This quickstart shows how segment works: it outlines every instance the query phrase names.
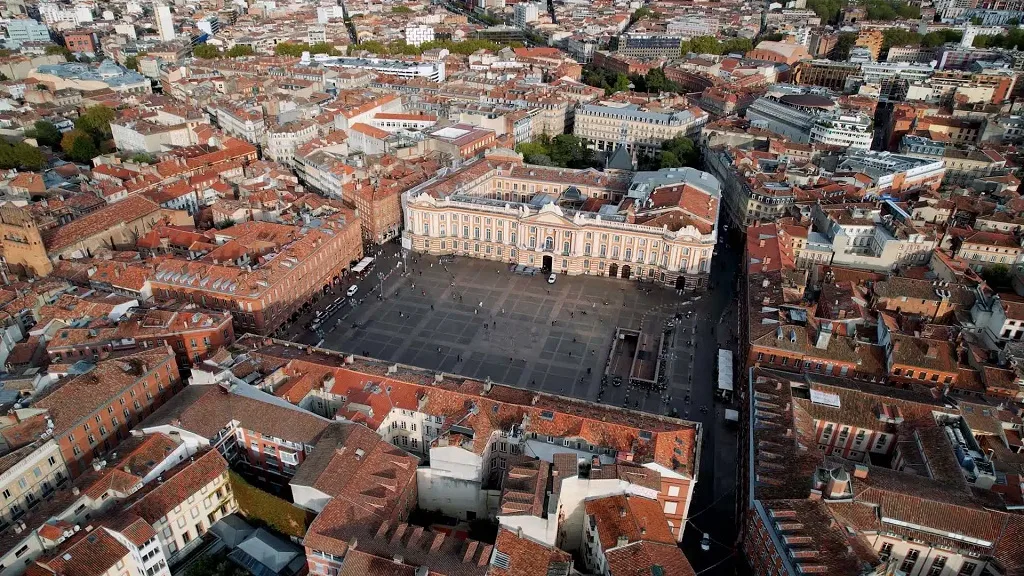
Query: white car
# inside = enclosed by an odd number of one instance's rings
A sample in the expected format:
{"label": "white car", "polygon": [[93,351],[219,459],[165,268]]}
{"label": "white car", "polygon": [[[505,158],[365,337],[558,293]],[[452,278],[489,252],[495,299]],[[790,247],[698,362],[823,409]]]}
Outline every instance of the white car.
{"label": "white car", "polygon": [[353,284],[353,285],[349,287],[346,293],[348,297],[351,297],[355,295],[358,291],[358,285]]}
{"label": "white car", "polygon": [[710,551],[710,538],[708,533],[704,533],[702,538],[700,542],[701,549],[704,551]]}
{"label": "white car", "polygon": [[548,285],[549,284],[554,284],[556,281],[556,274],[552,273],[553,274],[550,274],[547,280]]}

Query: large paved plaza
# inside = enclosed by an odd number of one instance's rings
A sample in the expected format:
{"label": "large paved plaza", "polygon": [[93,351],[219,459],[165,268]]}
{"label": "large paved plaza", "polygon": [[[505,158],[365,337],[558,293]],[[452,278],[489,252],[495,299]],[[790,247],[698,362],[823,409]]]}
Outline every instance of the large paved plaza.
{"label": "large paved plaza", "polygon": [[[616,326],[661,331],[667,319],[681,310],[685,327],[691,328],[696,318],[685,319],[686,302],[673,290],[616,279],[559,276],[554,284],[548,284],[545,276],[517,276],[502,264],[466,258],[443,264],[435,258],[411,256],[405,260],[409,273],[403,277],[396,271],[384,283],[385,300],[379,300],[380,288],[376,275],[383,271],[405,269],[396,255],[382,257],[371,277],[363,281],[358,296],[363,302],[336,315],[328,324],[324,337],[325,347],[482,379],[583,398],[596,399],[600,390],[600,378],[610,350]],[[601,400],[622,403],[625,390],[608,386]],[[645,398],[642,407],[663,413],[657,393]],[[641,399],[632,398],[631,406]]]}

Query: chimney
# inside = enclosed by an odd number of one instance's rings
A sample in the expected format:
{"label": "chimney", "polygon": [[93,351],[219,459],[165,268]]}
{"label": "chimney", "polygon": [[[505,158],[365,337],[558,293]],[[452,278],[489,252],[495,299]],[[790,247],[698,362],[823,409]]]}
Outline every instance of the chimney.
{"label": "chimney", "polygon": [[837,467],[829,472],[829,478],[827,486],[828,498],[835,499],[844,498],[850,481],[849,474],[841,467]]}
{"label": "chimney", "polygon": [[616,547],[620,547],[625,546],[630,543],[629,542],[629,538],[627,536],[623,535],[618,537]]}
{"label": "chimney", "polygon": [[854,477],[860,479],[864,479],[868,477],[868,470],[869,470],[867,466],[862,464],[856,464],[854,471]]}
{"label": "chimney", "polygon": [[619,512],[620,517],[626,517],[627,513],[626,508],[624,507],[620,507],[620,514]]}

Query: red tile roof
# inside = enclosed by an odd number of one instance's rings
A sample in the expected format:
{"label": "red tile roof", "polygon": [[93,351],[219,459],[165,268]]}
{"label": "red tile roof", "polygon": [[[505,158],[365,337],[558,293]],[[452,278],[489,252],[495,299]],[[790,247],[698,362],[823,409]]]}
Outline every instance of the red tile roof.
{"label": "red tile roof", "polygon": [[217,449],[211,449],[183,463],[163,474],[163,482],[155,481],[150,483],[134,496],[126,509],[153,524],[170,511],[193,495],[199,493],[202,488],[227,471],[228,465]]}

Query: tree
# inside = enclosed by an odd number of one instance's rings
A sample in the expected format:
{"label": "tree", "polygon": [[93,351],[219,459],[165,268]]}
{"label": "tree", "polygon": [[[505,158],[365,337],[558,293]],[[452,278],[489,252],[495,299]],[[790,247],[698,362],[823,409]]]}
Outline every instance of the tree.
{"label": "tree", "polygon": [[1015,27],[1020,25],[1021,21],[1019,18],[1015,17],[1009,19],[1006,23],[1008,26]]}
{"label": "tree", "polygon": [[[753,49],[753,45],[751,40],[746,38],[733,38],[725,40],[722,44],[722,53],[745,53]],[[778,40],[782,40],[781,36]]]}
{"label": "tree", "polygon": [[54,46],[46,46],[44,53],[47,55],[63,55],[66,61],[73,61],[74,57],[70,50],[63,46],[52,45]]}
{"label": "tree", "polygon": [[212,59],[219,58],[221,54],[220,50],[216,47],[209,44],[201,44],[193,48],[193,56],[200,59]]}
{"label": "tree", "polygon": [[653,17],[654,13],[651,9],[645,6],[642,6],[633,12],[630,18],[628,26],[631,27],[636,23],[645,18]]}
{"label": "tree", "polygon": [[838,38],[836,44],[831,51],[829,55],[833,60],[842,61],[848,60],[849,54],[857,39],[857,34],[852,32],[848,32],[846,33],[841,33]]}
{"label": "tree", "polygon": [[905,46],[907,45],[916,46],[920,45],[922,37],[916,32],[900,28],[888,28],[883,31],[883,50],[887,50],[892,46]]}
{"label": "tree", "polygon": [[32,135],[40,145],[55,147],[61,143],[61,134],[54,124],[45,120],[39,120],[34,123],[32,131]]}
{"label": "tree", "polygon": [[630,82],[626,74],[618,73],[615,77],[613,84],[606,91],[606,95],[610,95],[622,91],[628,91]]}
{"label": "tree", "polygon": [[392,7],[391,12],[398,14],[408,14],[414,11],[410,8],[403,5],[400,5]]}
{"label": "tree", "polygon": [[67,133],[62,140],[62,147],[69,158],[77,162],[88,163],[100,153],[92,139],[87,133],[76,129]]}
{"label": "tree", "polygon": [[20,142],[12,144],[0,139],[0,168],[6,169],[39,170],[45,166],[46,162],[41,151],[37,148],[24,142]]}
{"label": "tree", "polygon": [[115,118],[115,114],[112,109],[102,105],[89,107],[78,119],[75,123],[75,129],[83,131],[94,139],[94,143],[97,144],[112,137],[110,123]]}
{"label": "tree", "polygon": [[147,153],[134,153],[129,159],[130,161],[141,164],[155,164],[156,160],[153,156]]}
{"label": "tree", "polygon": [[130,70],[138,71],[139,65],[137,56],[132,55],[126,58],[124,63],[124,67]]}
{"label": "tree", "polygon": [[[661,146],[662,152],[672,154],[665,159],[669,161],[674,160],[678,162],[678,166],[698,166],[700,163],[700,152],[698,148],[690,138],[678,136],[669,140],[663,142]],[[660,166],[663,167],[678,167],[676,166]]]}
{"label": "tree", "polygon": [[821,19],[823,23],[838,22],[840,13],[847,3],[845,0],[807,0],[806,4],[806,8],[814,11]]}
{"label": "tree", "polygon": [[250,46],[246,45],[238,44],[229,49],[225,54],[226,57],[231,58],[236,58],[240,57],[251,56],[255,54],[254,49]]}
{"label": "tree", "polygon": [[721,54],[722,50],[722,46],[716,38],[711,36],[699,36],[690,39],[691,51],[700,54],[712,54],[714,55]]}
{"label": "tree", "polygon": [[992,288],[1009,288],[1012,283],[1012,275],[1008,267],[1002,264],[996,264],[982,270],[981,275]]}

